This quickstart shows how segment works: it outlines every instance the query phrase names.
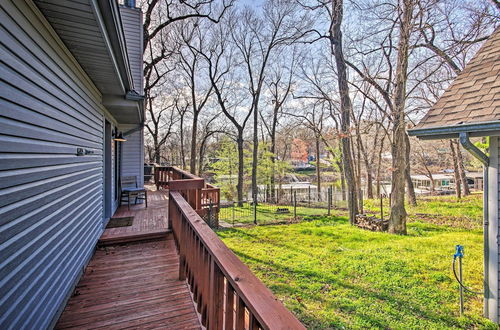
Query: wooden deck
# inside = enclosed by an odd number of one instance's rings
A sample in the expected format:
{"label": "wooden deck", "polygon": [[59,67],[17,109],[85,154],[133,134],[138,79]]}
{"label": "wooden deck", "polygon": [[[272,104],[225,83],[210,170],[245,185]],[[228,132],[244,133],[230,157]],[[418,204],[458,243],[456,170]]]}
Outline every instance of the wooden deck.
{"label": "wooden deck", "polygon": [[186,282],[178,280],[179,257],[171,233],[167,239],[145,242],[138,242],[98,248],[57,324],[55,329],[68,329],[72,328],[89,329],[101,328],[110,329],[138,328],[143,329],[201,329],[200,323]]}
{"label": "wooden deck", "polygon": [[155,185],[148,185],[148,205],[147,209],[144,204],[131,205],[129,210],[127,205],[119,206],[112,218],[134,216],[134,221],[132,226],[113,228],[106,229],[99,240],[99,245],[105,245],[158,238],[165,238],[168,233],[167,225],[168,209],[168,193],[164,190],[156,190]]}

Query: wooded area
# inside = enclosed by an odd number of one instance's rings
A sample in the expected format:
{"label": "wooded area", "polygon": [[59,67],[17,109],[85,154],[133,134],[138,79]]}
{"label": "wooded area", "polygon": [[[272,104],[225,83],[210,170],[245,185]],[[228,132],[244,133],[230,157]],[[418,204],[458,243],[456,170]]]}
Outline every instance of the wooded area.
{"label": "wooded area", "polygon": [[[178,1],[147,0],[142,3],[144,15],[144,66],[147,121],[146,149],[148,161],[163,165],[176,165],[215,182],[229,196],[240,203],[250,194],[255,197],[260,186],[265,186],[274,198],[278,186],[285,182],[302,166],[314,170],[318,197],[326,182],[337,184],[346,196],[350,221],[354,221],[364,198],[376,198],[384,193],[383,182],[389,182],[391,189],[390,233],[406,234],[405,199],[412,205],[417,203],[411,174],[423,174],[431,180],[431,191],[435,190],[433,174],[444,169],[454,169],[457,198],[469,194],[466,171],[481,167],[464,153],[456,141],[438,142],[419,141],[408,137],[406,130],[417,122],[461,70],[497,26],[500,6],[497,0],[468,1],[450,0],[400,0],[396,1],[358,0],[353,1],[285,0],[249,2],[232,0]],[[477,142],[487,146],[488,140]]]}

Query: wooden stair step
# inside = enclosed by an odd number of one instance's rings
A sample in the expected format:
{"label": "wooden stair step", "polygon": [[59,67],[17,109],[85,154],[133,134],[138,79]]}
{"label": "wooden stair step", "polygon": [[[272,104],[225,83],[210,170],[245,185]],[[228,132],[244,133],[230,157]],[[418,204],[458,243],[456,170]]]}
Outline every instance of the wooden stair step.
{"label": "wooden stair step", "polygon": [[158,239],[163,239],[167,238],[172,231],[168,229],[158,229],[154,230],[150,230],[137,232],[124,235],[116,236],[107,236],[103,235],[98,242],[98,246],[104,246],[125,243],[145,241],[153,240]]}

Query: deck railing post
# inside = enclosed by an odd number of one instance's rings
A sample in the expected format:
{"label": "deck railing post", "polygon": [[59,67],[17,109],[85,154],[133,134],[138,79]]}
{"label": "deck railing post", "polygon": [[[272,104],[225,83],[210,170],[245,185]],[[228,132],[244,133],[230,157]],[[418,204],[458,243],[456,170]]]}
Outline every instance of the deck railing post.
{"label": "deck railing post", "polygon": [[209,306],[208,329],[211,330],[218,330],[223,328],[224,294],[224,286],[223,288],[224,280],[223,275],[220,270],[218,266],[212,258],[210,264],[210,273],[209,277],[210,285],[210,297],[208,302]]}
{"label": "deck railing post", "polygon": [[235,296],[234,291],[229,281],[226,281],[226,291],[225,289],[226,298],[224,311],[225,317],[224,324],[225,322],[225,328],[228,329],[234,329],[234,298]]}
{"label": "deck railing post", "polygon": [[237,298],[236,311],[236,320],[235,329],[245,329],[245,306],[244,301],[239,297]]}

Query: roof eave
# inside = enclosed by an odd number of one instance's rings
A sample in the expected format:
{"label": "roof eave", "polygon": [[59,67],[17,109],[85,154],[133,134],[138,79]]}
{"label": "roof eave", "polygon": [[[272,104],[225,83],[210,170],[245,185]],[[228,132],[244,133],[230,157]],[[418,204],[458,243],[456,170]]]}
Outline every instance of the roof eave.
{"label": "roof eave", "polygon": [[[98,23],[101,24],[101,30],[107,35],[108,47],[111,55],[115,64],[115,68],[124,89],[124,94],[134,89],[128,56],[125,42],[125,38],[123,30],[117,1],[113,0],[100,1],[92,0],[92,3],[97,13],[101,12]],[[98,6],[99,11],[97,9]]]}
{"label": "roof eave", "polygon": [[408,130],[408,134],[411,136],[415,136],[422,140],[431,139],[441,139],[458,138],[460,133],[469,133],[470,137],[495,136],[500,135],[500,121],[496,121],[494,122],[483,122],[457,125],[455,126],[438,126],[426,128],[416,128]]}

